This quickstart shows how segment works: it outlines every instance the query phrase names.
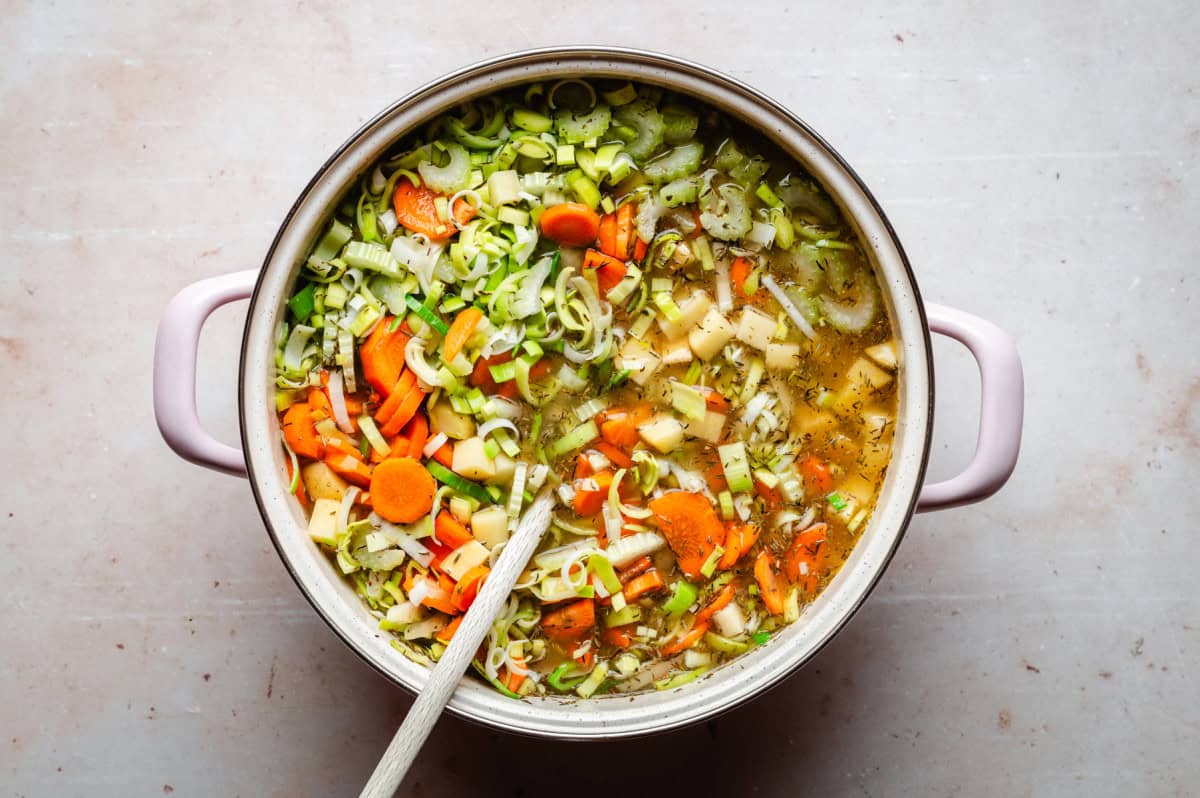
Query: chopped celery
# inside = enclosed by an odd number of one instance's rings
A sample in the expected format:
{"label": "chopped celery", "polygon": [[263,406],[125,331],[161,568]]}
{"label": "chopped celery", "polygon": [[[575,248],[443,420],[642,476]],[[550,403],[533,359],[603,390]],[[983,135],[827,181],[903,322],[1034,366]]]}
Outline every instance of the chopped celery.
{"label": "chopped celery", "polygon": [[664,183],[683,178],[694,173],[699,169],[703,155],[704,148],[700,142],[689,142],[678,147],[646,164],[642,172],[651,182]]}
{"label": "chopped celery", "polygon": [[307,285],[288,300],[288,305],[296,320],[301,323],[305,323],[313,312],[315,308],[314,296],[315,294],[315,285],[309,282]]}
{"label": "chopped celery", "polygon": [[556,130],[561,139],[569,144],[580,144],[603,135],[607,132],[612,118],[611,110],[607,105],[599,104],[587,112],[577,113],[567,109],[560,109],[556,112],[554,122]]}
{"label": "chopped celery", "polygon": [[460,476],[436,461],[431,460],[426,463],[426,468],[436,480],[456,491],[462,493],[483,503],[492,503],[493,499],[491,494],[482,486]]}
{"label": "chopped celery", "polygon": [[449,332],[449,326],[435,313],[410,294],[405,297],[406,304],[420,319],[431,326],[436,330],[443,335]]}
{"label": "chopped celery", "polygon": [[631,137],[621,136],[627,139],[625,151],[639,163],[647,161],[662,145],[665,134],[665,125],[662,114],[658,110],[654,103],[647,98],[642,98],[617,109],[613,118],[622,125],[633,130],[635,134]]}
{"label": "chopped celery", "polygon": [[687,419],[695,421],[702,421],[706,417],[707,409],[705,395],[695,388],[680,382],[671,382],[672,394],[672,407]]}
{"label": "chopped celery", "polygon": [[372,242],[351,241],[346,245],[343,256],[347,264],[352,267],[375,272],[397,279],[403,277],[400,265],[387,249],[380,244]]}
{"label": "chopped celery", "polygon": [[848,504],[847,500],[838,493],[834,492],[829,494],[827,498],[828,503],[837,511],[843,511]]}
{"label": "chopped celery", "polygon": [[732,521],[735,516],[735,509],[732,494],[727,490],[722,490],[718,495],[718,501],[721,515],[723,520],[728,521]]}
{"label": "chopped celery", "polygon": [[312,253],[312,258],[319,261],[328,261],[334,258],[350,240],[352,236],[351,228],[335,219],[331,221],[330,227],[317,244]]}
{"label": "chopped celery", "polygon": [[511,113],[511,119],[514,125],[522,129],[535,133],[545,133],[550,131],[555,123],[548,117],[527,108],[518,107],[513,109]]}
{"label": "chopped celery", "polygon": [[641,620],[642,616],[640,607],[633,605],[628,605],[619,610],[610,612],[605,616],[604,623],[607,628],[612,628],[627,625]]}
{"label": "chopped celery", "polygon": [[549,446],[546,453],[553,458],[576,451],[599,437],[599,430],[594,420],[588,420],[563,436]]}
{"label": "chopped celery", "polygon": [[733,443],[725,444],[718,447],[718,453],[729,489],[733,492],[744,492],[752,490],[753,484],[746,450],[743,442],[738,441]]}
{"label": "chopped celery", "polygon": [[717,544],[712,551],[701,567],[699,572],[706,578],[711,578],[714,573],[719,562],[724,552],[723,546]]}
{"label": "chopped celery", "polygon": [[679,145],[692,140],[698,130],[699,120],[698,114],[689,108],[676,104],[668,104],[662,108],[664,127],[664,139],[667,144]]}
{"label": "chopped celery", "polygon": [[681,579],[674,584],[673,592],[671,596],[662,606],[663,611],[669,614],[681,614],[690,608],[697,600],[700,590],[694,585]]}
{"label": "chopped celery", "polygon": [[608,666],[606,662],[599,662],[588,676],[576,689],[576,693],[582,698],[588,698],[595,693],[607,676],[608,670]]}

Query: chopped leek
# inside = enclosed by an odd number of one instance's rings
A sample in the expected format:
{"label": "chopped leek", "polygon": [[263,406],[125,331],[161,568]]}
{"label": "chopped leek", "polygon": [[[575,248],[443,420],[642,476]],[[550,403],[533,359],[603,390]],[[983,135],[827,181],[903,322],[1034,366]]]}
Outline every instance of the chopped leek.
{"label": "chopped leek", "polygon": [[744,443],[739,441],[717,447],[718,453],[729,489],[733,492],[744,492],[752,490],[753,484],[749,463]]}

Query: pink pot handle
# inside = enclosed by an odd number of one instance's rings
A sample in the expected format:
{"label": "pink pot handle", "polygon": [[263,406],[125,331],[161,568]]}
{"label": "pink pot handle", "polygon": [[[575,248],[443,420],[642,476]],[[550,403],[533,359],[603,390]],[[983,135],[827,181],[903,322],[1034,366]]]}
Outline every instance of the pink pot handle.
{"label": "pink pot handle", "polygon": [[948,480],[924,486],[918,500],[918,511],[938,510],[980,501],[998,491],[1012,474],[1018,458],[1023,422],[1023,371],[1015,344],[1009,335],[990,322],[959,310],[931,303],[925,305],[930,330],[952,338],[966,346],[978,364],[981,380],[980,426],[975,453],[964,471]]}
{"label": "pink pot handle", "polygon": [[156,339],[153,376],[154,413],[163,438],[174,451],[188,461],[232,475],[245,476],[247,472],[242,450],[219,442],[205,431],[200,424],[195,402],[197,354],[201,328],[212,312],[222,305],[251,296],[258,274],[258,270],[247,270],[199,281],[184,288],[167,305],[159,325]]}

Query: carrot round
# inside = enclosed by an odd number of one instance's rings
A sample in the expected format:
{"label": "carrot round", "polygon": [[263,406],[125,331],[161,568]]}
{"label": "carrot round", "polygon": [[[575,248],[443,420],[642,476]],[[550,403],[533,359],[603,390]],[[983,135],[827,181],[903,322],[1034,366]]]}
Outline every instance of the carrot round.
{"label": "carrot round", "polygon": [[375,511],[383,518],[394,523],[411,523],[430,513],[437,487],[431,474],[414,458],[389,458],[375,468],[370,481],[370,487]]}
{"label": "carrot round", "polygon": [[320,459],[324,456],[325,446],[321,438],[316,431],[315,425],[309,405],[305,403],[295,403],[288,408],[282,420],[282,427],[284,438],[291,450],[299,456],[315,459]]}
{"label": "carrot round", "polygon": [[548,638],[561,643],[573,643],[581,641],[589,635],[595,624],[595,614],[594,601],[590,599],[582,599],[542,615],[541,625]]}
{"label": "carrot round", "polygon": [[754,573],[760,589],[760,594],[767,609],[770,613],[775,615],[784,613],[784,587],[778,577],[777,571],[778,565],[775,558],[768,550],[764,549],[757,557],[754,564]]}
{"label": "carrot round", "polygon": [[[436,200],[443,196],[425,186],[417,187],[408,179],[403,178],[397,182],[393,199],[394,212],[400,225],[413,232],[424,234],[431,239],[443,240],[448,238],[458,231],[452,222],[440,220],[437,212]],[[451,210],[455,219],[462,225],[475,216],[475,208],[461,198]]]}
{"label": "carrot round", "polygon": [[707,623],[698,623],[690,630],[673,642],[663,646],[660,650],[660,655],[666,657],[672,656],[681,652],[689,648],[701,639],[709,628]]}
{"label": "carrot round", "polygon": [[445,337],[443,347],[443,359],[447,362],[454,360],[462,351],[484,315],[477,307],[468,307],[460,312],[455,318]]}
{"label": "carrot round", "polygon": [[701,576],[701,569],[716,547],[725,541],[725,530],[709,500],[702,494],[672,490],[647,504],[675,555],[681,571],[690,578],[696,579]]}
{"label": "carrot round", "polygon": [[586,246],[596,241],[600,226],[600,217],[586,204],[570,202],[549,207],[541,215],[539,225],[544,236],[562,245],[576,247]]}

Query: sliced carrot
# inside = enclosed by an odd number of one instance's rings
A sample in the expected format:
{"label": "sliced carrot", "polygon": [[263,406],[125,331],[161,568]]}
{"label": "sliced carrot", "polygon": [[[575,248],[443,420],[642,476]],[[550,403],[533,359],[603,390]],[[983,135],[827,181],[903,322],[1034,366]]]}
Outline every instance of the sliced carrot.
{"label": "sliced carrot", "polygon": [[632,458],[623,451],[607,441],[602,441],[594,444],[595,449],[606,456],[613,464],[619,468],[632,468],[634,464]]}
{"label": "sliced carrot", "polygon": [[416,387],[416,376],[412,371],[407,369],[402,372],[381,406],[376,410],[375,419],[378,424],[386,424],[394,415],[411,390]]}
{"label": "sliced carrot", "polygon": [[[514,671],[510,671],[507,675],[505,681],[505,685],[509,691],[516,693],[520,688],[526,677],[524,674]],[[517,664],[523,664],[523,658],[522,662]]]}
{"label": "sliced carrot", "polygon": [[778,576],[778,564],[775,558],[767,549],[763,549],[755,560],[754,567],[754,573],[760,589],[760,594],[767,609],[771,614],[782,614],[784,610],[785,597],[784,586]]}
{"label": "sliced carrot", "polygon": [[511,361],[513,356],[509,353],[503,353],[487,358],[477,358],[470,380],[472,385],[479,388],[486,395],[501,395],[510,398],[515,398],[519,393],[515,380],[497,384],[492,377],[489,367]]}
{"label": "sliced carrot", "polygon": [[339,453],[340,454],[327,455],[323,461],[337,474],[351,483],[363,488],[371,486],[373,472],[372,468],[356,457],[351,455]]}
{"label": "sliced carrot", "polygon": [[808,594],[819,580],[819,565],[827,535],[828,526],[824,523],[818,523],[796,534],[785,555],[785,574],[792,584],[800,585]]}
{"label": "sliced carrot", "polygon": [[603,216],[601,220],[596,244],[598,249],[605,254],[614,257],[620,257],[621,253],[616,248],[616,234],[617,218],[615,213],[611,213]]}
{"label": "sliced carrot", "polygon": [[800,460],[798,466],[806,486],[812,493],[823,495],[828,493],[833,487],[833,477],[831,469],[825,462],[813,455],[807,455]]}
{"label": "sliced carrot", "polygon": [[558,609],[542,614],[541,627],[549,638],[560,643],[579,642],[589,636],[595,624],[595,614],[594,601],[590,599],[582,599],[570,603]]}
{"label": "sliced carrot", "polygon": [[636,445],[639,439],[638,426],[646,421],[641,412],[637,411],[621,414],[610,410],[605,419],[601,424],[601,436],[603,440],[614,446],[627,450]]}
{"label": "sliced carrot", "polygon": [[474,539],[470,530],[449,512],[443,511],[437,514],[434,526],[434,533],[437,540],[451,549],[455,549]]}
{"label": "sliced carrot", "polygon": [[449,615],[457,615],[461,612],[453,603],[450,598],[448,589],[438,581],[425,576],[426,583],[430,583],[432,589],[436,584],[437,590],[425,596],[421,601],[421,605]]}
{"label": "sliced carrot", "polygon": [[617,571],[618,580],[624,584],[629,581],[653,567],[653,562],[649,556],[643,556],[624,568]]}
{"label": "sliced carrot", "polygon": [[732,287],[742,299],[750,295],[745,292],[745,284],[748,279],[753,268],[753,264],[747,258],[737,257],[731,263],[729,273]]}
{"label": "sliced carrot", "polygon": [[429,425],[427,418],[423,413],[418,412],[413,417],[403,431],[408,436],[408,456],[419,460],[423,455],[423,449],[428,441]]}
{"label": "sliced carrot", "polygon": [[572,658],[580,667],[584,671],[591,671],[595,665],[596,655],[596,651],[595,647],[589,647],[576,657],[573,653]]}
{"label": "sliced carrot", "polygon": [[582,203],[568,202],[546,208],[539,219],[539,225],[544,236],[564,246],[581,247],[589,245],[596,241],[599,232],[600,218],[590,207]]}
{"label": "sliced carrot", "polygon": [[574,479],[584,479],[592,476],[595,472],[590,459],[585,453],[580,453],[577,457],[574,473]]}
{"label": "sliced carrot", "polygon": [[450,468],[453,462],[453,447],[451,443],[447,442],[434,452],[432,459],[444,466]]}
{"label": "sliced carrot", "polygon": [[381,455],[378,451],[373,448],[369,451],[369,459],[372,464],[377,464],[390,457],[396,457],[407,456],[408,453],[409,441],[404,435],[397,435],[384,441],[388,444],[389,452],[387,455]]}
{"label": "sliced carrot", "polygon": [[[437,198],[445,196],[435,192],[424,186],[416,187],[408,178],[403,178],[397,182],[393,199],[393,208],[399,224],[411,231],[423,234],[434,240],[441,240],[451,237],[456,231],[455,226],[448,221],[443,222],[438,216],[436,204]],[[451,210],[455,219],[461,224],[468,222],[475,214],[475,208],[464,199],[460,199]]]}
{"label": "sliced carrot", "polygon": [[311,409],[307,403],[294,403],[285,413],[281,422],[284,439],[295,454],[312,459],[321,459],[325,452],[325,444],[316,431]]}
{"label": "sliced carrot", "polygon": [[631,602],[648,593],[659,591],[664,587],[664,582],[659,572],[655,569],[651,569],[624,584],[622,592],[625,600]]}
{"label": "sliced carrot", "polygon": [[468,570],[457,582],[451,593],[451,600],[458,609],[465,611],[471,606],[490,570],[487,565],[478,565]]}
{"label": "sliced carrot", "polygon": [[404,369],[405,363],[405,351],[411,336],[406,322],[393,331],[391,328],[394,322],[394,317],[387,316],[378,324],[367,340],[359,349],[359,353],[363,374],[368,383],[384,398],[388,397]]}
{"label": "sliced carrot", "polygon": [[476,307],[470,306],[459,312],[450,327],[444,339],[443,348],[443,359],[448,363],[454,360],[463,349],[485,314]]}
{"label": "sliced carrot", "polygon": [[648,243],[637,236],[635,239],[634,249],[632,259],[636,262],[640,264],[646,256],[648,249]]}
{"label": "sliced carrot", "polygon": [[617,210],[616,215],[615,248],[619,259],[623,261],[629,259],[632,253],[632,244],[635,237],[634,224],[636,207],[635,203],[628,202],[621,205]]}
{"label": "sliced carrot", "polygon": [[608,470],[597,472],[590,477],[596,484],[596,488],[577,488],[573,502],[575,513],[581,516],[591,516],[600,512],[605,504],[614,474]]}
{"label": "sliced carrot", "polygon": [[659,652],[661,656],[666,657],[672,656],[681,652],[691,647],[702,638],[709,628],[707,623],[700,623],[695,625],[686,633],[681,636],[673,642],[663,646]]}
{"label": "sliced carrot", "polygon": [[594,249],[587,249],[582,265],[584,269],[596,269],[597,284],[605,295],[623,279],[627,271],[625,263],[617,258],[608,255]]}
{"label": "sliced carrot", "polygon": [[724,551],[717,565],[722,570],[728,570],[735,565],[740,555],[742,531],[742,525],[737,523],[729,523],[726,529],[726,538],[724,544]]}
{"label": "sliced carrot", "polygon": [[681,570],[690,578],[696,579],[701,576],[700,570],[716,547],[724,543],[725,529],[708,499],[702,494],[679,491],[671,491],[648,503],[648,507],[653,512],[657,523],[675,554]]}
{"label": "sliced carrot", "polygon": [[770,487],[760,480],[754,479],[754,485],[755,491],[764,503],[764,507],[767,512],[773,512],[781,507],[783,503],[783,498],[781,492],[776,488]]}
{"label": "sliced carrot", "polygon": [[414,386],[391,418],[379,431],[386,437],[398,433],[413,417],[419,409],[427,394],[418,386]]}
{"label": "sliced carrot", "polygon": [[397,457],[388,459],[376,466],[370,480],[370,485],[375,511],[383,518],[394,523],[412,523],[429,513],[432,508],[436,487],[433,476],[414,458]]}
{"label": "sliced carrot", "polygon": [[757,541],[761,533],[761,528],[752,524],[743,525],[741,533],[740,550],[738,555],[739,559],[749,553]]}
{"label": "sliced carrot", "polygon": [[452,618],[448,625],[436,634],[436,639],[441,642],[446,643],[450,642],[465,616],[458,615]]}
{"label": "sliced carrot", "polygon": [[736,587],[732,582],[725,585],[707,605],[697,612],[695,619],[696,624],[706,623],[714,614],[722,609],[732,601],[736,594]]}
{"label": "sliced carrot", "polygon": [[705,400],[707,409],[722,413],[728,413],[729,402],[721,393],[714,389],[705,392]]}
{"label": "sliced carrot", "polygon": [[608,644],[622,649],[630,647],[633,643],[633,633],[635,632],[637,624],[629,624],[605,629],[601,634],[602,641]]}
{"label": "sliced carrot", "polygon": [[332,410],[328,398],[322,389],[314,386],[309,388],[307,402],[314,415],[315,419],[332,417]]}

